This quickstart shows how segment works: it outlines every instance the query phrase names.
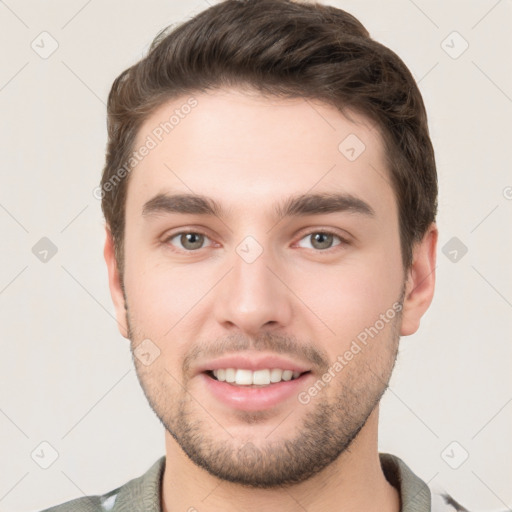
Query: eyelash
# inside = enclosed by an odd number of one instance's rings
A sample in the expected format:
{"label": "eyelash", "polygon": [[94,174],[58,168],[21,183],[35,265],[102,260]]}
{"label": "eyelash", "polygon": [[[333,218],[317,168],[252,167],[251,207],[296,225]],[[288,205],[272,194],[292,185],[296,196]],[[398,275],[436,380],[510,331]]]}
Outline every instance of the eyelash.
{"label": "eyelash", "polygon": [[[334,249],[334,251],[341,246],[345,246],[351,243],[334,231],[329,229],[317,229],[303,234],[299,240],[299,242],[305,238],[314,234],[320,234],[332,235],[340,240],[340,243],[326,249],[310,249],[318,253],[325,253],[330,254]],[[204,232],[200,230],[194,230],[186,231],[187,230],[174,233],[170,235],[163,240],[164,244],[171,246],[173,251],[185,254],[192,254],[198,252],[206,247],[193,250],[178,249],[171,245],[169,241],[180,235],[187,234],[197,234],[202,235],[209,239],[209,236]]]}

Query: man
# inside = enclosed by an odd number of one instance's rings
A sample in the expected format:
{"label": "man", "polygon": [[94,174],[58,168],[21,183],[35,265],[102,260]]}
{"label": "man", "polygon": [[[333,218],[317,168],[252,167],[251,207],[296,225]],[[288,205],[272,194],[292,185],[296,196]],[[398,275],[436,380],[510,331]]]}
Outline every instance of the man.
{"label": "man", "polygon": [[131,343],[137,375],[149,403],[166,429],[166,453],[144,475],[102,496],[84,497],[50,509],[54,511],[260,511],[333,510],[401,512],[465,509],[447,495],[436,495],[399,457],[377,452],[379,402],[387,387],[397,354],[400,337],[415,333],[432,299],[435,287],[437,187],[435,161],[422,97],[407,67],[393,52],[371,39],[359,20],[334,7],[280,0],[246,1],[227,0],[207,9],[182,25],[158,35],[146,57],[116,78],[108,99],[108,148],[100,192],[106,221],[105,258],[120,331]]}

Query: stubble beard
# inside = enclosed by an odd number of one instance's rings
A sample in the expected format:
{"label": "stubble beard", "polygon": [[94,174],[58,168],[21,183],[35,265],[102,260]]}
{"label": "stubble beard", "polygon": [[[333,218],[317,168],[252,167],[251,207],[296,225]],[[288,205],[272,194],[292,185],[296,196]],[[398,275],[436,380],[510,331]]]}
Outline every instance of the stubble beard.
{"label": "stubble beard", "polygon": [[[222,425],[223,418],[215,418],[208,412],[208,402],[189,393],[188,381],[180,382],[160,365],[153,369],[144,366],[137,358],[133,357],[138,378],[144,393],[151,407],[165,428],[192,462],[217,478],[253,488],[268,489],[291,486],[305,481],[326,468],[347,450],[364,426],[386,390],[396,361],[400,336],[401,311],[392,319],[387,339],[380,336],[372,342],[386,347],[370,364],[358,354],[329,384],[329,388],[321,391],[306,406],[296,401],[300,417],[291,437],[279,437],[279,433],[294,414],[290,414],[266,439],[237,439],[229,433],[229,425]],[[246,424],[265,422],[272,412],[245,413]],[[132,352],[144,336],[135,336],[127,310],[127,321]],[[266,345],[274,339],[274,335],[265,333]],[[279,346],[280,337],[275,337],[274,346]],[[242,412],[239,419],[244,417]]]}

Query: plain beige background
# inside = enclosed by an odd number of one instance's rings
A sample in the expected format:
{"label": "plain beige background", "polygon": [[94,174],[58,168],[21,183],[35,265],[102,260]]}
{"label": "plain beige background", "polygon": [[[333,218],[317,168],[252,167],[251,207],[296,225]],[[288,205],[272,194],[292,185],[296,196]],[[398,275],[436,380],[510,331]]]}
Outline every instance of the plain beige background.
{"label": "plain beige background", "polygon": [[[167,24],[182,22],[208,6],[208,1],[155,0],[150,2],[85,0],[8,2],[0,3],[0,40],[2,47],[0,74],[1,144],[0,228],[2,237],[0,276],[0,511],[34,511],[84,495],[104,493],[145,472],[164,451],[164,431],[142,394],[131,361],[128,342],[118,334],[108,290],[106,271],[102,257],[103,227],[99,201],[93,195],[103,164],[106,139],[105,104],[112,81],[123,70],[143,56],[156,33]],[[397,0],[386,1],[329,1],[359,17],[373,37],[398,52],[417,78],[427,107],[438,167],[440,192],[437,286],[435,298],[417,334],[403,338],[395,372],[381,405],[380,451],[397,454],[429,485],[439,484],[470,510],[501,510],[512,507],[512,385],[510,376],[512,315],[512,238],[511,116],[512,112],[512,4],[510,0],[446,1]],[[33,249],[43,236],[50,240],[58,252],[43,263]]]}

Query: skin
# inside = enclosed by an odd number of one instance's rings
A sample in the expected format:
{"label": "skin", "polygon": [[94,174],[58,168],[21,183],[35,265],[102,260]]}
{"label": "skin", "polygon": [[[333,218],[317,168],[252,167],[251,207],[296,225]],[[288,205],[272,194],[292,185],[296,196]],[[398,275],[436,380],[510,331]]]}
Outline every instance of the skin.
{"label": "skin", "polygon": [[[134,357],[138,376],[148,400],[165,427],[166,462],[162,488],[162,510],[232,511],[296,511],[299,505],[308,510],[398,511],[401,503],[396,489],[388,483],[381,469],[378,454],[378,403],[387,386],[397,353],[399,337],[415,333],[434,296],[437,229],[434,223],[414,249],[413,264],[405,273],[401,261],[397,205],[385,165],[384,150],[379,131],[365,118],[351,111],[350,120],[332,107],[313,100],[269,98],[244,89],[224,89],[194,95],[199,104],[131,172],[126,205],[124,293],[120,281],[108,225],[104,252],[109,274],[109,283],[122,336],[131,339],[132,351],[147,338],[161,353],[148,367]],[[251,413],[235,410],[214,398],[195,371],[209,353],[281,354],[312,369],[300,391],[307,391],[351,344],[357,335],[373,324],[399,300],[404,308],[307,404],[300,403],[295,395],[274,407]],[[376,213],[369,217],[348,211],[282,218],[273,216],[273,206],[296,194],[347,192],[365,201]],[[159,212],[143,216],[143,205],[160,193],[196,193],[213,198],[225,209],[224,216]],[[188,99],[188,95],[168,102],[152,114],[139,130],[136,146]],[[355,134],[365,145],[364,153],[351,162],[337,148],[349,134]],[[250,234],[264,251],[250,264],[240,257],[236,247]],[[331,248],[319,249],[314,234],[332,230],[347,241],[333,237]],[[202,247],[194,250],[177,233],[206,233]],[[293,456],[285,455],[285,441]]]}

